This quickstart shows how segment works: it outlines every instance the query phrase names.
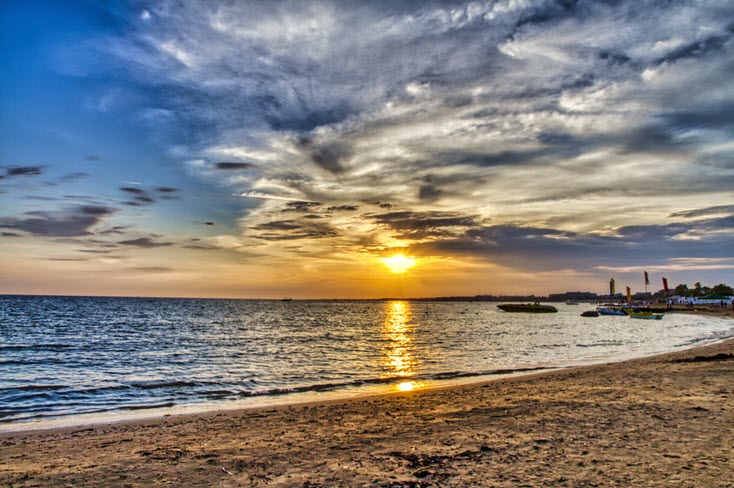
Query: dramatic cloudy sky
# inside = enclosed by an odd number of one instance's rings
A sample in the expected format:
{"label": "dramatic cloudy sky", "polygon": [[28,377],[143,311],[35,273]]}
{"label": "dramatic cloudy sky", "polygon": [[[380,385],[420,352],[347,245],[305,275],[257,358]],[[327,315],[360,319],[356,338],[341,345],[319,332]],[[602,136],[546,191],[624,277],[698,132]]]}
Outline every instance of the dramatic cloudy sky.
{"label": "dramatic cloudy sky", "polygon": [[[649,271],[656,291],[664,275],[672,283],[734,284],[734,8],[730,0],[651,1],[493,0],[484,2],[340,1],[255,2],[175,1],[130,2],[6,0],[0,3],[0,138],[0,293],[45,293],[247,297],[360,297],[559,292],[573,290],[605,291],[609,277],[642,291],[642,269]],[[379,259],[398,253],[417,259],[414,268],[393,275]]]}

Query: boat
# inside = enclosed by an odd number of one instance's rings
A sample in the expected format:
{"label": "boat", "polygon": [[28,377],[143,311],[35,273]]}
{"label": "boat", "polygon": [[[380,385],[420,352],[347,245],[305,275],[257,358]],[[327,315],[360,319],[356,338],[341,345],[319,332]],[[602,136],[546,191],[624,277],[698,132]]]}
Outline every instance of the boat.
{"label": "boat", "polygon": [[650,312],[652,311],[649,307],[645,306],[623,306],[622,308],[621,306],[621,310],[625,315],[629,315],[632,313],[646,312]]}
{"label": "boat", "polygon": [[555,313],[559,311],[553,306],[549,305],[542,305],[538,303],[532,304],[528,303],[526,304],[505,304],[497,305],[497,308],[506,312],[517,313]]}
{"label": "boat", "polygon": [[594,310],[589,310],[591,311],[586,311],[581,314],[582,317],[599,317],[600,313],[598,311]]}
{"label": "boat", "polygon": [[643,311],[644,312],[632,312],[628,315],[632,318],[638,319],[659,320],[663,319],[663,314]]}
{"label": "boat", "polygon": [[624,316],[625,314],[621,310],[614,308],[598,308],[597,311],[600,315],[609,316]]}

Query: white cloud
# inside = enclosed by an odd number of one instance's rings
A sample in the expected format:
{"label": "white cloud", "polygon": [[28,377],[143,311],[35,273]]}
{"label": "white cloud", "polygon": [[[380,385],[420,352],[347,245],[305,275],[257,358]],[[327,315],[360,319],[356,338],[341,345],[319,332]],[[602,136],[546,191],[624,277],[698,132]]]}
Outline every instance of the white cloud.
{"label": "white cloud", "polygon": [[[201,129],[207,136],[182,141],[192,173],[226,186],[228,191],[263,201],[239,220],[246,235],[249,224],[275,218],[285,201],[315,201],[327,206],[389,203],[393,208],[477,213],[496,222],[547,225],[580,232],[600,232],[627,224],[663,221],[673,211],[698,200],[700,207],[720,204],[723,169],[718,177],[702,169],[699,161],[724,157],[732,126],[682,127],[670,121],[709,106],[734,104],[732,44],[723,5],[689,2],[661,7],[652,2],[624,2],[615,7],[586,1],[564,9],[556,2],[505,1],[469,2],[450,7],[332,3],[201,2],[178,8],[162,2],[149,12],[159,24],[145,23],[133,37],[110,42],[110,51],[130,65],[137,81],[165,88],[165,110]],[[212,170],[212,164],[229,158],[254,164],[253,172],[234,174]],[[336,228],[361,225],[353,219],[321,215]]]}

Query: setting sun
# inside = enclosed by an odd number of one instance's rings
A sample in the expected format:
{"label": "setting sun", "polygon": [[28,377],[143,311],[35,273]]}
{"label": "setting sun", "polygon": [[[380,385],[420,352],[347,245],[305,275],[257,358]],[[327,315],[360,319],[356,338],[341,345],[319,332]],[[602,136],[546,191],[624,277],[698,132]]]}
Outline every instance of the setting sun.
{"label": "setting sun", "polygon": [[396,273],[402,273],[413,267],[416,263],[415,259],[407,257],[401,254],[400,254],[387,258],[381,258],[381,260],[388,268],[391,272]]}

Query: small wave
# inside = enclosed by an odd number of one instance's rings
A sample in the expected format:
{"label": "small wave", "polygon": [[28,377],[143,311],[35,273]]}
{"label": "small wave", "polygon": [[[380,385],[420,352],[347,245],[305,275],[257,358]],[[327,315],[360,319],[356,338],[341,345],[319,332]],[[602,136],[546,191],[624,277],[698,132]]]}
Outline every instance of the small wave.
{"label": "small wave", "polygon": [[588,348],[595,347],[607,347],[624,346],[625,343],[617,341],[600,341],[600,342],[589,344],[576,344],[576,347]]}
{"label": "small wave", "polygon": [[118,408],[114,408],[88,409],[81,409],[73,411],[74,412],[43,409],[26,409],[14,411],[4,411],[0,412],[0,424],[5,423],[11,423],[24,422],[36,420],[41,420],[65,417],[73,415],[80,415],[106,413],[118,410]]}
{"label": "small wave", "polygon": [[734,338],[734,328],[724,331],[715,332],[708,334],[704,336],[694,338],[683,342],[676,345],[677,348],[691,346],[702,343],[722,341],[727,339]]}
{"label": "small wave", "polygon": [[205,384],[203,382],[191,381],[186,381],[178,380],[176,381],[172,381],[152,382],[148,383],[138,382],[131,383],[129,386],[133,388],[145,390],[161,389],[170,388],[182,388],[202,386]]}
{"label": "small wave", "polygon": [[486,376],[494,376],[547,370],[547,367],[532,367],[528,368],[515,368],[499,369],[471,372],[457,371],[417,375],[400,377],[372,378],[342,382],[322,383],[308,385],[253,391],[242,391],[237,394],[242,397],[276,396],[299,393],[312,392],[322,392],[345,388],[356,387],[367,385],[396,384],[406,381],[423,380],[433,381]]}
{"label": "small wave", "polygon": [[138,405],[126,405],[119,407],[119,410],[139,410],[159,408],[168,408],[177,405],[173,402],[167,402],[165,403],[154,404]]}
{"label": "small wave", "polygon": [[0,351],[37,351],[48,351],[46,350],[52,351],[70,349],[76,347],[71,344],[26,344],[24,345],[20,345],[0,346]]}
{"label": "small wave", "polygon": [[42,384],[38,385],[35,384],[31,385],[26,385],[15,387],[4,388],[0,389],[0,393],[4,393],[6,392],[11,393],[15,391],[51,391],[63,389],[68,387],[68,385],[60,384],[53,385]]}

